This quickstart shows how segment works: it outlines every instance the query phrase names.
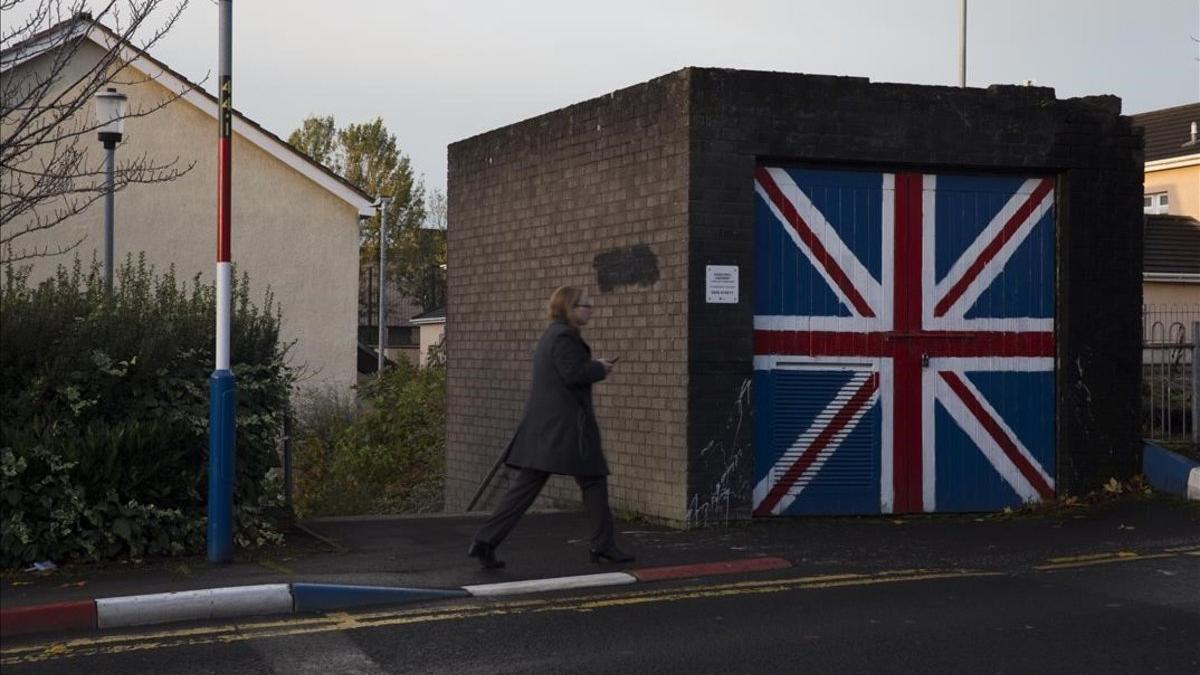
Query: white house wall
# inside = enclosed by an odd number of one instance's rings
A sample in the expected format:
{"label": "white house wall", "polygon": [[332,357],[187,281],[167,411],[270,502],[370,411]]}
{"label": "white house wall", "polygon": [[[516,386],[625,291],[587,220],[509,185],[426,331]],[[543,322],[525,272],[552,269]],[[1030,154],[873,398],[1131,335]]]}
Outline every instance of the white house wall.
{"label": "white house wall", "polygon": [[[233,139],[232,258],[238,270],[250,273],[252,301],[260,304],[269,286],[283,315],[282,340],[296,341],[291,351],[291,364],[305,369],[305,385],[348,387],[355,382],[358,263],[357,209],[235,132]],[[145,154],[158,163],[178,157],[181,167],[195,161],[193,170],[172,183],[132,185],[115,197],[115,258],[144,251],[149,262],[161,270],[174,263],[179,280],[188,280],[197,273],[211,283],[215,257],[216,181],[216,120],[186,101],[177,101],[148,117],[126,120],[125,139],[117,148],[118,162]],[[50,231],[23,238],[21,246],[54,244],[87,237],[77,251],[82,258],[103,257],[103,200]],[[129,97],[130,111],[152,106],[170,94],[154,81],[120,87]],[[49,277],[59,263],[71,264],[73,254],[34,261],[33,279]],[[104,155],[99,142],[90,133],[82,142],[98,165]],[[76,58],[96,60],[102,51],[89,42]],[[21,69],[45,67],[44,56],[17,67]],[[134,72],[117,80],[122,81],[141,79]],[[91,106],[82,113],[91,117]]]}

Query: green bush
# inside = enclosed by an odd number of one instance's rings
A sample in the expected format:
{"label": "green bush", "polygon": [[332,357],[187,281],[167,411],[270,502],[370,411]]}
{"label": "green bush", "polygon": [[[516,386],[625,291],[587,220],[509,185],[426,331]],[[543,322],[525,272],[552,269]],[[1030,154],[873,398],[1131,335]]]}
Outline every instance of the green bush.
{"label": "green bush", "polygon": [[378,379],[360,385],[361,402],[357,407],[350,399],[328,392],[312,393],[300,413],[294,453],[296,484],[295,508],[299,516],[441,511],[442,504],[445,426],[445,367],[440,363],[421,369],[403,359]]}
{"label": "green bush", "polygon": [[[196,553],[203,549],[207,493],[208,381],[213,367],[215,288],[195,278],[191,284],[178,284],[172,269],[160,276],[141,259],[128,259],[117,272],[113,293],[106,292],[96,263],[86,270],[78,259],[71,270],[61,267],[53,278],[31,287],[25,273],[6,268],[0,298],[0,444],[0,506],[0,565],[13,566],[36,560],[93,560],[129,556]],[[279,316],[268,293],[260,310],[248,298],[248,280],[244,274],[233,286],[232,351],[237,387],[236,539],[241,546],[279,539],[264,516],[278,492],[266,480],[266,473],[277,464],[276,444],[294,378],[284,362],[286,348],[278,343]]]}

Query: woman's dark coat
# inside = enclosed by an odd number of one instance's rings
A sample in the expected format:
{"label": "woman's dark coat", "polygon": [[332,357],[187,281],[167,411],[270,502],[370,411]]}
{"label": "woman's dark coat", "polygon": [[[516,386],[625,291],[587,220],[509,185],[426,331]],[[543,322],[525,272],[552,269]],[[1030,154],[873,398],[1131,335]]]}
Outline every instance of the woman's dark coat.
{"label": "woman's dark coat", "polygon": [[533,355],[533,369],[530,393],[521,422],[510,444],[506,462],[510,467],[534,469],[556,474],[583,476],[607,475],[609,470],[601,449],[600,433],[593,407],[591,385],[607,377],[603,364],[591,359],[591,350],[581,337],[579,330],[562,321],[553,321],[541,336]]}

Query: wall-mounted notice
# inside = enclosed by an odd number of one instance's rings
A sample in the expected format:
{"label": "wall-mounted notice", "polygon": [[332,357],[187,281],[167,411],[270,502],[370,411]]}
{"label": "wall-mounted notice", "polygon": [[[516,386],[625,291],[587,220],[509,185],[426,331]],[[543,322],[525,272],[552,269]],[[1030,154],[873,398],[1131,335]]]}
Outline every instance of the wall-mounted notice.
{"label": "wall-mounted notice", "polygon": [[706,265],[706,303],[736,304],[739,300],[739,285],[738,266]]}

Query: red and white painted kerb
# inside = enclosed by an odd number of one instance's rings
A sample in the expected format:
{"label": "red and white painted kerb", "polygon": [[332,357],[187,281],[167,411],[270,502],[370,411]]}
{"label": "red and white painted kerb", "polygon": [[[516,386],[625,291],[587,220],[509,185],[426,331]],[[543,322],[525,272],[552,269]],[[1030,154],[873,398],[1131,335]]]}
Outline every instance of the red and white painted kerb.
{"label": "red and white painted kerb", "polygon": [[466,586],[461,588],[471,595],[487,597],[586,588],[603,586],[622,585],[635,583],[638,579],[627,572],[610,573],[562,577]]}
{"label": "red and white painted kerb", "polygon": [[230,618],[245,616],[286,614],[293,612],[293,600],[289,584],[268,584],[261,585],[206,589],[191,591],[96,599],[97,628],[102,629],[166,623],[178,621]]}
{"label": "red and white painted kerb", "polygon": [[117,597],[5,609],[0,610],[0,637],[49,632],[101,630],[179,622],[340,610],[361,607],[467,597],[495,597],[633,584],[637,583],[786,569],[792,566],[786,559],[775,557],[758,557],[744,559],[606,573],[472,585],[449,589],[435,589],[299,583],[270,584],[219,588]]}

